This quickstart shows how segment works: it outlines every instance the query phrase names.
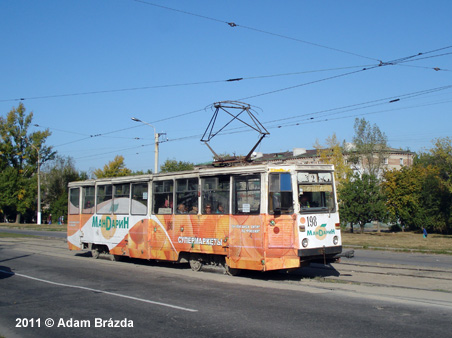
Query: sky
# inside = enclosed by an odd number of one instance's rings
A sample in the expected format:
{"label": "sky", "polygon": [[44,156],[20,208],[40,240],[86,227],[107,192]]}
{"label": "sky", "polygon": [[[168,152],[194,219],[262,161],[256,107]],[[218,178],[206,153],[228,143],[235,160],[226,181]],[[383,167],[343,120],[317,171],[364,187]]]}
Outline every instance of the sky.
{"label": "sky", "polygon": [[[418,152],[431,148],[436,137],[452,137],[452,2],[448,0],[413,1],[313,1],[301,0],[271,1],[233,0],[229,1],[185,0],[0,0],[0,115],[4,116],[22,101],[28,113],[33,112],[33,131],[48,129],[52,134],[46,141],[59,155],[72,158],[77,169],[89,173],[113,160],[116,155],[124,156],[126,167],[134,171],[154,169],[154,132],[160,133],[159,164],[172,160],[200,163],[212,160],[212,152],[201,140],[214,114],[213,103],[227,101],[238,101],[250,105],[253,114],[269,133],[255,150],[270,153],[302,148],[312,149],[316,141],[322,144],[335,133],[339,141],[352,142],[355,118],[364,118],[385,133],[391,147]],[[260,138],[260,134],[235,120],[209,142],[215,153],[246,155]],[[227,113],[220,110],[214,128],[216,132],[229,120]],[[239,115],[249,122],[247,112]],[[148,124],[133,121],[133,116]],[[242,110],[230,109],[237,115]]]}

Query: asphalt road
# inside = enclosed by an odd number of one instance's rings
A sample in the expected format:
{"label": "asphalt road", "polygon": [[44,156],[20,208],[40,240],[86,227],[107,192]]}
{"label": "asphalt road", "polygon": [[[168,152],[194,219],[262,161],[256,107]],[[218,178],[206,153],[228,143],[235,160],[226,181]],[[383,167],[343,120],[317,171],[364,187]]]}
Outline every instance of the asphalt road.
{"label": "asphalt road", "polygon": [[[225,276],[219,271],[193,273],[186,265],[177,265],[136,261],[114,262],[104,259],[95,260],[85,253],[68,251],[62,239],[0,239],[0,336],[11,337],[95,337],[99,336],[200,337],[380,337],[450,337],[452,306],[440,306],[426,302],[402,301],[388,297],[369,297],[357,289],[353,292],[345,292],[333,285],[317,287],[310,280],[297,283],[284,279],[281,274],[248,273],[241,277]],[[128,326],[112,328],[108,324]],[[51,321],[54,326],[46,327]]]}
{"label": "asphalt road", "polygon": [[[353,260],[354,261],[389,264],[398,264],[425,267],[448,268],[452,268],[452,255],[433,255],[418,253],[409,253],[389,251],[367,250],[360,250],[355,249],[355,256]],[[67,232],[48,231],[41,231],[16,229],[0,228],[0,232],[12,233],[16,233],[34,236],[56,238],[67,238]],[[351,250],[344,247],[344,251]]]}
{"label": "asphalt road", "polygon": [[355,257],[353,261],[372,263],[404,265],[417,266],[425,268],[431,267],[438,268],[447,268],[452,269],[452,255],[441,255],[427,254],[412,252],[414,253],[389,251],[369,250],[355,250]]}
{"label": "asphalt road", "polygon": [[57,238],[67,238],[67,232],[55,231],[47,231],[29,230],[17,229],[1,228],[0,226],[0,233],[2,232],[7,233],[11,233],[22,234],[32,236],[46,237]]}

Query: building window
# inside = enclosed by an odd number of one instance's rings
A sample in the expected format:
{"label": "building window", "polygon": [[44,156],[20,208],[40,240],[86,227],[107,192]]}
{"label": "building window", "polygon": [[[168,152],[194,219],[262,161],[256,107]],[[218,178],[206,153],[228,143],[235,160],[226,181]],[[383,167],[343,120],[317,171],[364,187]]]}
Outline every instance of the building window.
{"label": "building window", "polygon": [[404,161],[403,158],[400,158],[400,164],[401,166],[404,165]]}
{"label": "building window", "polygon": [[384,158],[384,165],[388,165],[389,163],[388,158]]}

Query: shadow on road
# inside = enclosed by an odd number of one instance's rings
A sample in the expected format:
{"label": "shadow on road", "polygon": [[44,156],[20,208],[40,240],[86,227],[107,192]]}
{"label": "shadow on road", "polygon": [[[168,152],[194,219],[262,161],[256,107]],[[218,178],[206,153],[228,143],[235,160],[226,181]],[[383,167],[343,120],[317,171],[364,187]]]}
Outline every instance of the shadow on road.
{"label": "shadow on road", "polygon": [[[336,277],[340,276],[340,272],[335,269],[332,265],[325,265],[313,263],[309,266],[293,270],[271,271],[262,272],[260,271],[242,270],[239,276],[230,277],[233,278],[246,278],[259,280],[290,281],[299,281],[305,279],[313,279],[331,277]],[[190,267],[188,263],[181,263],[153,260],[149,260],[125,257],[120,257],[119,261],[128,264],[133,264],[143,266],[157,267],[181,270],[190,270]],[[224,274],[225,272],[224,267],[214,266],[203,266],[201,273],[215,273]],[[75,256],[89,259],[93,259],[91,252],[76,253]],[[105,260],[111,260],[112,255],[106,254],[100,254],[98,259]]]}
{"label": "shadow on road", "polygon": [[5,266],[0,266],[0,280],[3,279],[5,279],[14,276],[14,273],[9,267]]}

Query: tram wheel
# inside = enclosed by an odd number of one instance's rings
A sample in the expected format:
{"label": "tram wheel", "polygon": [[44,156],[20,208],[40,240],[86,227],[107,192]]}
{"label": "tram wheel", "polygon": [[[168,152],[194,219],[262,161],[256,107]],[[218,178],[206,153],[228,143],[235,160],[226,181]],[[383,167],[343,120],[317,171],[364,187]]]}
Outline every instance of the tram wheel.
{"label": "tram wheel", "polygon": [[120,261],[122,257],[123,256],[110,254],[110,260],[113,261]]}
{"label": "tram wheel", "polygon": [[236,276],[240,275],[241,271],[241,269],[231,268],[226,264],[225,265],[225,274],[232,276]]}
{"label": "tram wheel", "polygon": [[97,247],[93,247],[91,251],[92,256],[94,259],[98,259],[100,254],[100,253]]}
{"label": "tram wheel", "polygon": [[200,261],[196,259],[190,259],[189,262],[190,266],[193,271],[201,271],[203,266],[203,263]]}

